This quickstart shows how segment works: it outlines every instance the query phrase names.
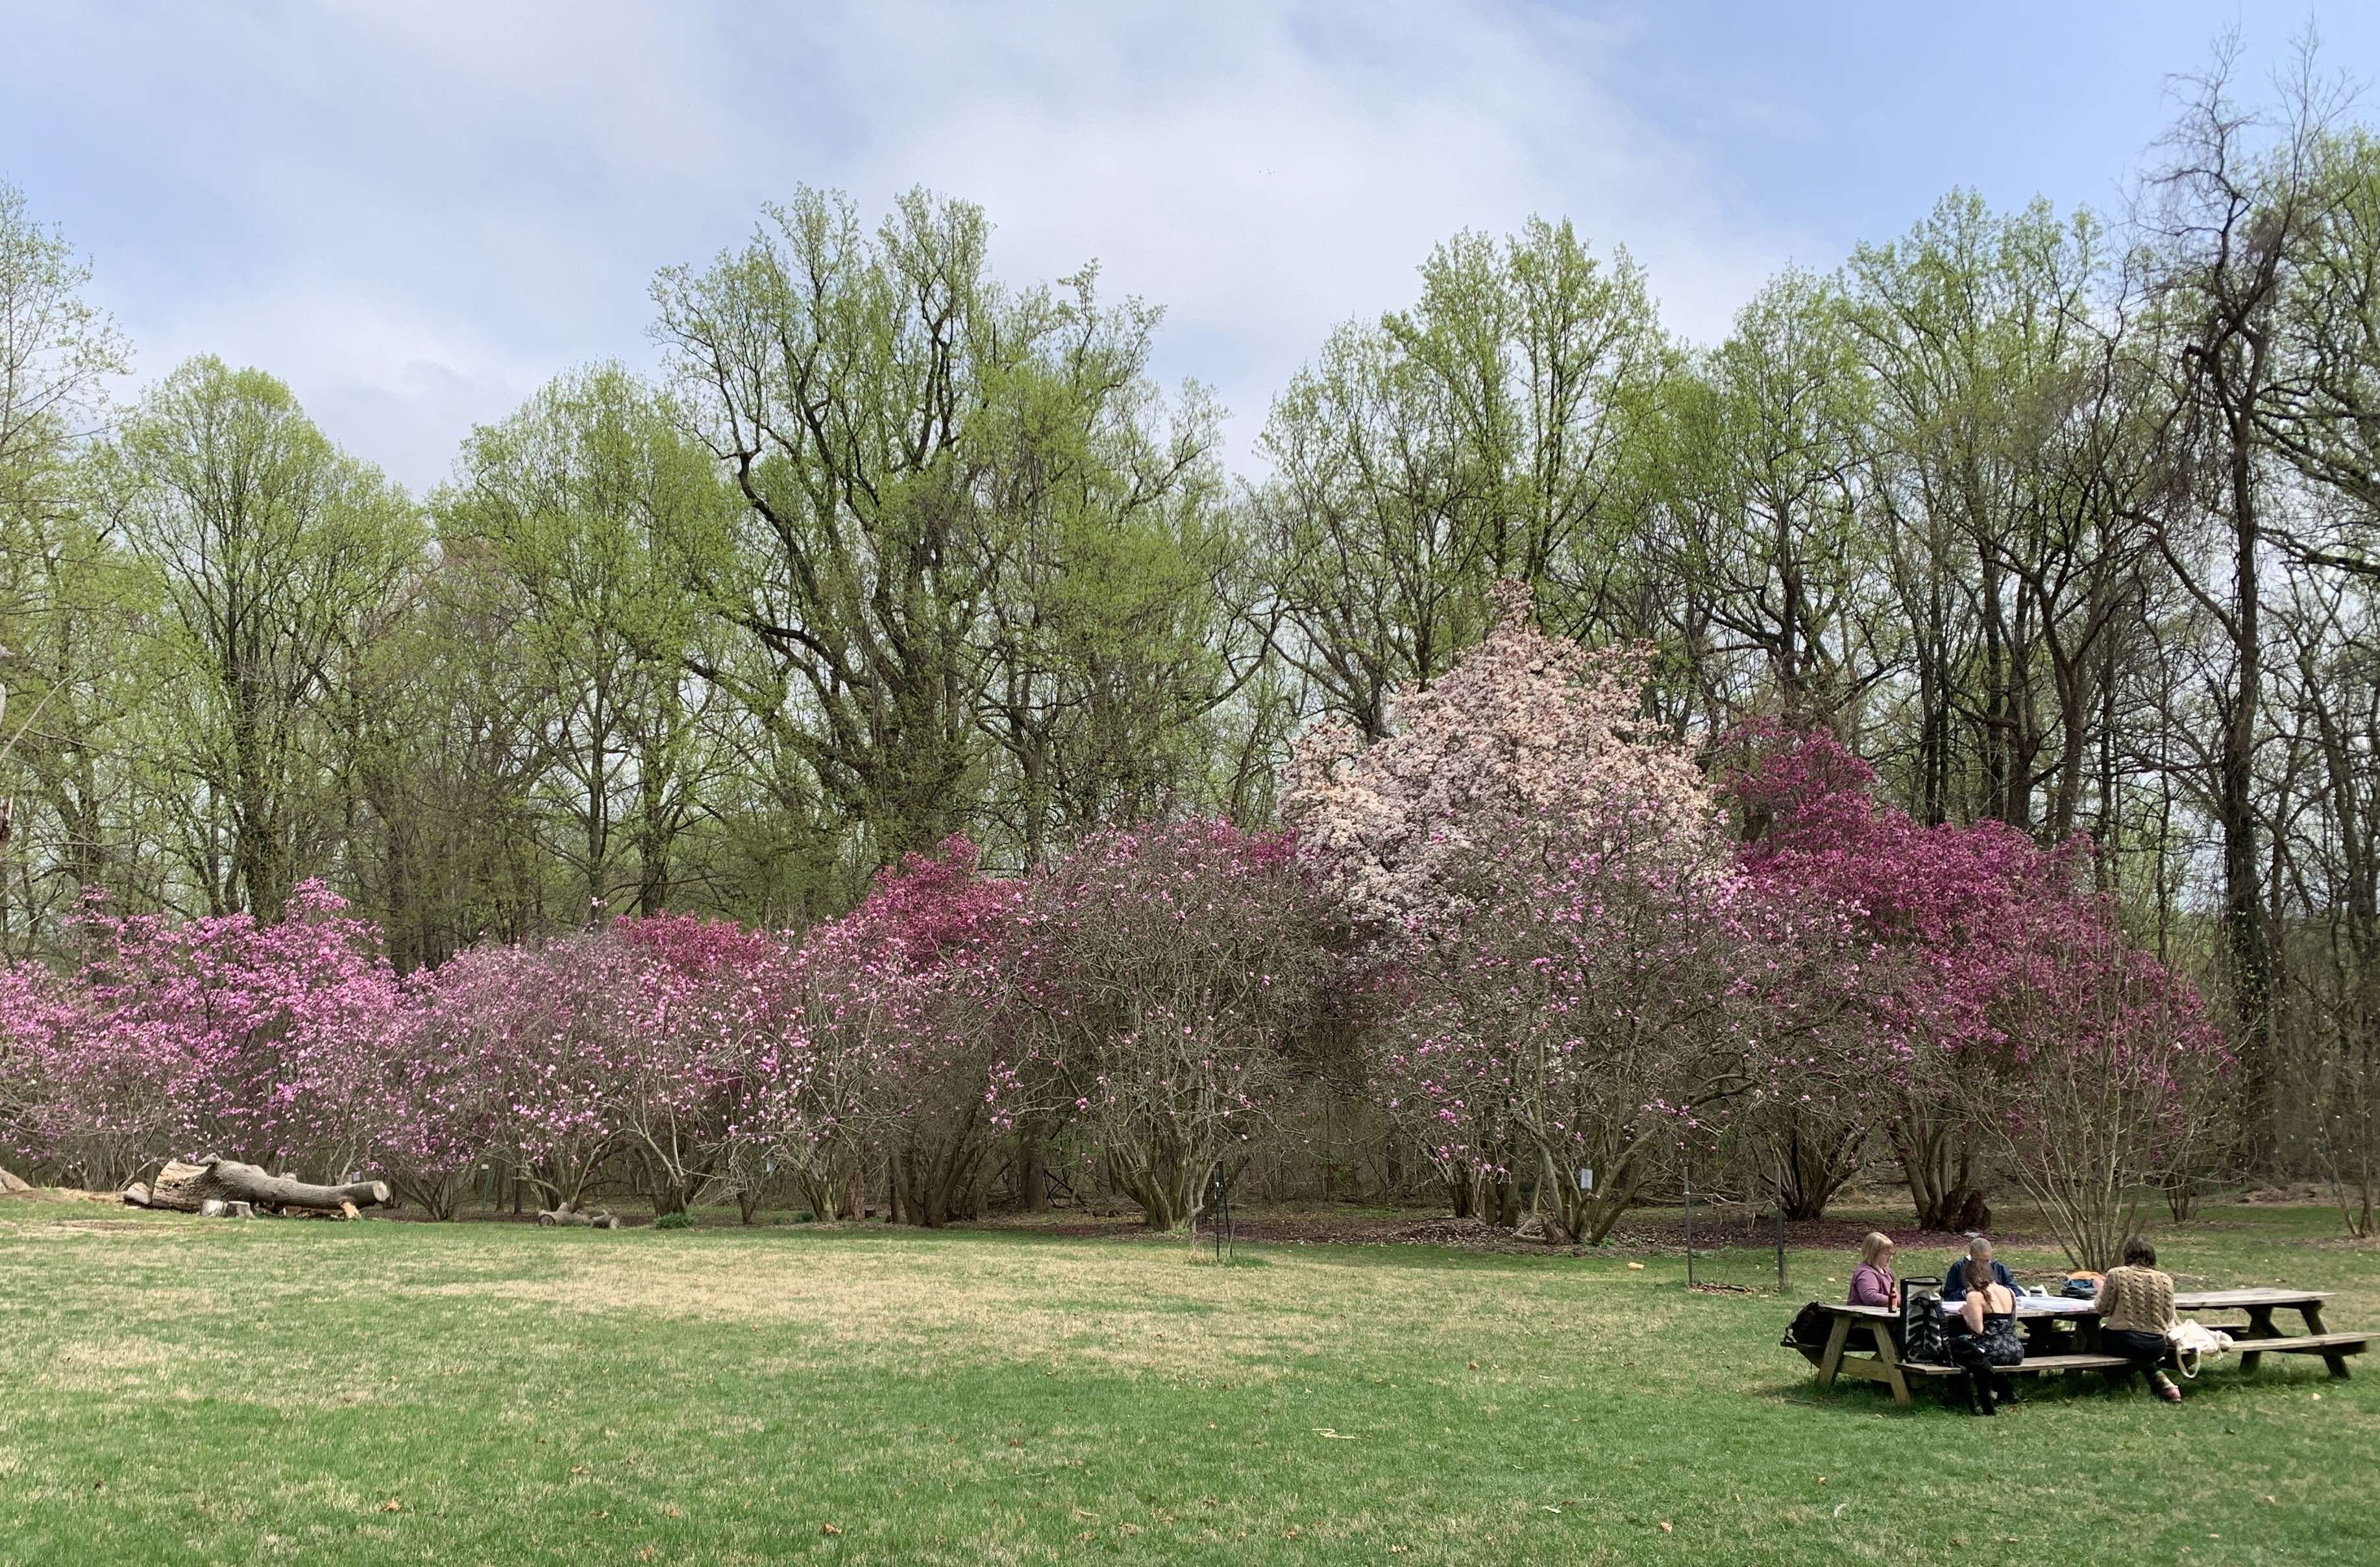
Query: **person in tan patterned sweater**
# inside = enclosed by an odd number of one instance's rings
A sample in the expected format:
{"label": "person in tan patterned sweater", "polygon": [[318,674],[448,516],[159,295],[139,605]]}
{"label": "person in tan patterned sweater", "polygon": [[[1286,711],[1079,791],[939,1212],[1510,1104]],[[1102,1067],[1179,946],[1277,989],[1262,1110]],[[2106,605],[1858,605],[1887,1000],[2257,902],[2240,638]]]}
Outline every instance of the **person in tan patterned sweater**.
{"label": "person in tan patterned sweater", "polygon": [[2100,1314],[2100,1347],[2104,1353],[2123,1357],[2132,1363],[2131,1368],[2115,1376],[2118,1381],[2128,1379],[2131,1370],[2144,1370],[2157,1396],[2168,1403],[2181,1402],[2180,1390],[2164,1371],[2172,1357],[2167,1330],[2176,1320],[2174,1280],[2155,1268],[2155,1248],[2142,1237],[2130,1238],[2123,1246],[2123,1264],[2108,1272],[2099,1286],[2095,1301]]}

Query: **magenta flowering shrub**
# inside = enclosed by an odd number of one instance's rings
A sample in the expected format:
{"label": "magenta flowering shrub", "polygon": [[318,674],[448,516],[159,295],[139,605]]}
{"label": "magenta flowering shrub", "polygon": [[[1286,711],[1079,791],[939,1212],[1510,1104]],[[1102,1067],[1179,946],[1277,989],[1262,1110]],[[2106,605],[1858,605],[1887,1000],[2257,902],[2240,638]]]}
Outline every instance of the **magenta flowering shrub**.
{"label": "magenta flowering shrub", "polygon": [[2078,1264],[2101,1268],[2114,1257],[2143,1184],[2189,1179],[2214,1139],[2228,1055],[2193,990],[2125,938],[2113,903],[2090,886],[2090,844],[2079,840],[2048,851],[1998,821],[1925,828],[1872,797],[1873,771],[1829,735],[1770,735],[1734,791],[1758,834],[1743,854],[1754,895],[1801,917],[1792,955],[1793,988],[1817,1021],[1788,1049],[1756,1063],[1765,1092],[1793,1108],[1804,1128],[1880,1124],[1907,1176],[1924,1224],[1952,1228],[1970,1201],[1982,1156],[2000,1160],[2044,1207]]}
{"label": "magenta flowering shrub", "polygon": [[280,1169],[307,1159],[327,1172],[357,1168],[372,1139],[370,1071],[358,1069],[354,1047],[385,1050],[402,1030],[400,992],[370,927],[346,916],[345,901],[311,881],[296,890],[283,922],[264,926],[245,914],[177,922],[156,916],[117,916],[96,897],[75,923],[81,961],[61,987],[18,983],[6,1031],[18,1041],[39,1098],[18,1118],[23,1149],[80,1184],[115,1184],[169,1158],[212,1152]]}
{"label": "magenta flowering shrub", "polygon": [[121,1148],[91,1148],[107,1141],[107,1127],[76,1124],[56,1110],[67,1095],[58,1068],[72,1057],[71,1038],[83,1023],[81,1002],[67,982],[40,963],[10,963],[0,966],[0,1147],[16,1158],[35,1158],[72,1175],[98,1169],[104,1183],[128,1160]]}
{"label": "magenta flowering shrub", "polygon": [[885,1157],[892,1212],[908,1222],[934,1228],[978,1208],[994,1140],[1028,1106],[1025,1063],[1029,1046],[1017,1003],[1015,950],[1023,895],[1020,884],[982,876],[975,844],[953,836],[933,856],[913,855],[879,877],[868,898],[852,913],[811,933],[799,953],[802,998],[819,1078],[812,1096],[821,1120]]}
{"label": "magenta flowering shrub", "polygon": [[1318,1021],[1333,969],[1330,904],[1298,859],[1289,836],[1245,834],[1224,820],[1155,824],[1094,835],[1030,882],[1018,959],[1062,1109],[1111,1184],[1139,1204],[1151,1229],[1170,1229],[1198,1217],[1213,1172],[1272,1122],[1301,1074],[1300,1048]]}
{"label": "magenta flowering shrub", "polygon": [[2064,895],[2078,848],[2046,855],[2024,834],[1996,821],[1927,828],[1873,797],[1874,771],[1829,735],[1768,732],[1751,735],[1752,761],[1730,785],[1754,835],[1742,853],[1753,894],[1814,929],[1830,922],[1831,939],[1797,943],[1793,988],[1828,1023],[1800,1039],[1803,1049],[1758,1063],[1771,1135],[1789,1140],[1796,1183],[1814,1195],[1849,1172],[1848,1132],[1880,1128],[1907,1179],[1924,1226],[1961,1228],[1978,1202],[1980,1141],[1970,1115],[1989,1067],[1976,1048],[1995,1037],[1989,1011],[2016,961],[2023,909]]}

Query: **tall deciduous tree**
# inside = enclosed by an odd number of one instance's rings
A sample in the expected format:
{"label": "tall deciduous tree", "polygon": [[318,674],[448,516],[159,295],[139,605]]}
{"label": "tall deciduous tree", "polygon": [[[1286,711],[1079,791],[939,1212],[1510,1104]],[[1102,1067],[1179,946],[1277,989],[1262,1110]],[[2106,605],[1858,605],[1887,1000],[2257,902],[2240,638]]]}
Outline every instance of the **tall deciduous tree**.
{"label": "tall deciduous tree", "polygon": [[328,810],[338,767],[329,711],[422,555],[426,536],[411,502],[375,470],[340,453],[306,417],[286,386],[268,375],[205,357],[188,361],[147,395],[103,454],[97,478],[111,519],[164,586],[171,721],[181,732],[172,753],[191,785],[182,852],[210,911],[245,910],[272,921],[332,827]]}
{"label": "tall deciduous tree", "polygon": [[[1071,522],[1144,528],[1198,503],[1190,489],[1210,485],[1208,419],[1196,411],[1171,437],[1156,432],[1144,373],[1154,311],[1099,305],[1087,270],[1056,289],[1004,287],[988,269],[989,224],[978,207],[912,191],[872,235],[846,199],[807,190],[768,216],[751,243],[700,272],[674,268],[655,284],[659,327],[695,430],[731,474],[745,505],[735,567],[710,575],[713,600],[762,655],[753,664],[704,656],[695,665],[801,756],[881,864],[967,825],[987,787],[983,721],[1029,765],[1043,748],[1035,722],[1055,695],[1002,688],[1001,650],[1035,597],[998,599],[1003,580],[1047,586],[1041,560]],[[1019,825],[1038,833],[1048,807],[1035,803]],[[1007,610],[1009,637],[985,632]]]}
{"label": "tall deciduous tree", "polygon": [[729,499],[708,454],[680,433],[663,404],[618,365],[604,365],[556,380],[505,422],[478,430],[467,443],[455,483],[432,503],[445,549],[497,571],[513,585],[528,613],[514,630],[540,683],[559,698],[549,738],[553,798],[571,831],[552,850],[577,871],[585,905],[600,908],[623,900],[650,915],[670,901],[678,844],[693,820],[703,764],[699,714],[708,693],[686,670],[699,631],[690,578],[719,568],[726,547]]}
{"label": "tall deciduous tree", "polygon": [[1506,577],[1540,588],[1549,617],[1609,631],[1627,588],[1613,576],[1633,566],[1621,448],[1664,363],[1665,345],[1643,273],[1624,252],[1598,261],[1567,222],[1535,220],[1506,240],[1467,232],[1439,247],[1422,266],[1422,297],[1411,310],[1341,328],[1275,404],[1261,444],[1274,470],[1257,499],[1269,531],[1276,645],[1315,685],[1322,706],[1374,737],[1387,733],[1391,693],[1435,679],[1491,624],[1490,587]]}
{"label": "tall deciduous tree", "polygon": [[113,675],[125,665],[123,589],[111,552],[81,516],[75,462],[81,445],[103,429],[109,413],[108,384],[129,368],[129,349],[110,319],[84,298],[91,275],[61,234],[34,221],[20,190],[0,181],[0,706],[15,692],[14,718],[0,724],[0,850],[17,849],[0,856],[0,949],[20,947],[37,936],[37,911],[52,911],[98,875],[105,808],[94,743],[118,706]]}

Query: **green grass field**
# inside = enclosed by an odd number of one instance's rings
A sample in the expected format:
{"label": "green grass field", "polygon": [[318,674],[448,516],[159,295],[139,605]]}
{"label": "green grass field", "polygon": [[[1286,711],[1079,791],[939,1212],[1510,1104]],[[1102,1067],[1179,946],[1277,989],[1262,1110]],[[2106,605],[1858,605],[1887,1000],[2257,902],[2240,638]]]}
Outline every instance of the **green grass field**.
{"label": "green grass field", "polygon": [[[662,1561],[1940,1562],[1960,1544],[1978,1561],[2370,1562],[2380,1559],[2380,1354],[2347,1384],[2292,1356],[2207,1374],[2178,1409],[2082,1378],[2043,1387],[1995,1423],[1925,1402],[1905,1413],[1864,1383],[1816,1396],[1805,1364],[1776,1343],[1791,1303],[1841,1287],[1848,1257],[1799,1253],[1792,1300],[1685,1293],[1680,1259],[1650,1254],[1506,1257],[1405,1246],[1265,1246],[1233,1268],[1193,1261],[1179,1245],[857,1226],[601,1233],[488,1224],[231,1222],[17,1201],[0,1211],[0,1563]],[[2332,1327],[2380,1326],[2380,1251],[2341,1244],[2327,1212],[2225,1209],[2159,1241],[2174,1271],[2205,1284],[2285,1282],[2336,1290]]]}

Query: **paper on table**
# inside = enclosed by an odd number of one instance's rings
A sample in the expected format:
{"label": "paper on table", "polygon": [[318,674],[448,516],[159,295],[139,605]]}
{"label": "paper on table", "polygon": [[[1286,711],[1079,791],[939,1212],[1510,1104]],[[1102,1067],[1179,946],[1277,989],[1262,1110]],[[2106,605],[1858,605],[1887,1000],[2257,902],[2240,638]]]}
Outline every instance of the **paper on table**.
{"label": "paper on table", "polygon": [[[2021,1317],[2090,1314],[2096,1310],[2095,1301],[2047,1295],[2019,1295],[2016,1299],[2017,1315]],[[1962,1308],[1963,1302],[1942,1300],[1937,1303],[1944,1315],[1954,1315]]]}

